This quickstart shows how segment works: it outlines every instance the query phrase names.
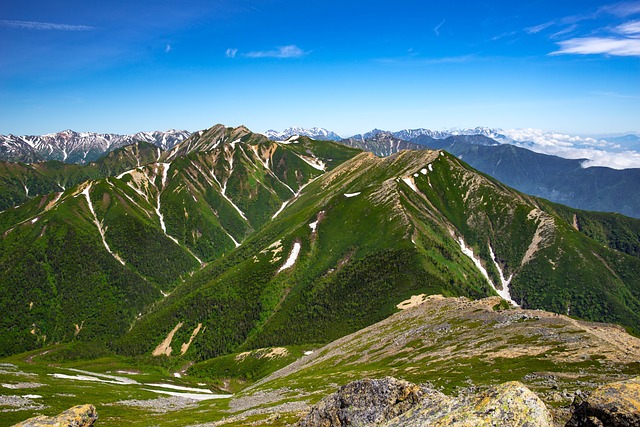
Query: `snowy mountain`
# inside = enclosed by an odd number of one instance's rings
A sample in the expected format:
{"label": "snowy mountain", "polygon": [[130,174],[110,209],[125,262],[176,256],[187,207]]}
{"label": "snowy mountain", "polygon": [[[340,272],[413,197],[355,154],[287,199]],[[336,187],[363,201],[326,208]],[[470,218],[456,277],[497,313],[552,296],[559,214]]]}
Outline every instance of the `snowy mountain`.
{"label": "snowy mountain", "polygon": [[268,130],[263,134],[270,139],[276,141],[283,141],[295,135],[306,136],[318,140],[324,140],[339,141],[343,138],[334,132],[323,128],[314,127],[309,129],[298,127],[290,127],[281,132],[273,130]]}
{"label": "snowy mountain", "polygon": [[170,149],[190,135],[189,131],[179,130],[169,130],[165,132],[158,131],[152,132],[141,132],[131,135],[104,134],[89,132],[76,132],[69,129],[61,132],[36,136],[30,136],[0,135],[0,160],[7,161],[17,161],[29,163],[47,160],[58,160],[63,162],[84,164],[95,160],[106,153],[118,148],[142,141],[150,143],[165,150]]}
{"label": "snowy mountain", "polygon": [[411,142],[417,138],[426,136],[433,139],[445,139],[451,136],[464,135],[481,135],[498,140],[506,139],[501,130],[484,127],[475,127],[477,128],[459,129],[453,129],[440,131],[423,128],[411,129],[405,129],[395,132],[391,132],[375,128],[367,133],[354,135],[350,139],[361,140],[368,140],[373,138],[380,133],[387,133],[398,139]]}

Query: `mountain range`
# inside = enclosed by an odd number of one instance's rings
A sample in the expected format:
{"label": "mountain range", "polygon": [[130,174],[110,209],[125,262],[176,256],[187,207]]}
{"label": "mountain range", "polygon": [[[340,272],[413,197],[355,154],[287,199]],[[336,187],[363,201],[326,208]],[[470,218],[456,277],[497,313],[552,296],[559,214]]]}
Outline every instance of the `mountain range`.
{"label": "mountain range", "polygon": [[148,142],[164,150],[171,148],[188,137],[191,133],[181,130],[171,130],[164,132],[159,131],[149,132],[141,132],[130,135],[106,134],[87,132],[76,132],[69,129],[61,132],[37,136],[30,136],[0,135],[0,160],[4,161],[33,163],[48,160],[56,160],[68,163],[85,164],[96,160],[112,150],[140,141]]}
{"label": "mountain range", "polygon": [[[3,321],[1,353],[10,354],[58,341],[106,339],[114,350],[126,354],[150,353],[178,323],[175,338],[186,340],[199,323],[207,326],[207,330],[193,339],[192,357],[199,360],[240,349],[309,342],[327,342],[387,317],[399,301],[418,293],[481,297],[498,294],[513,304],[623,324],[634,332],[640,330],[638,285],[640,224],[629,218],[578,211],[526,196],[476,171],[444,151],[403,151],[384,158],[335,143],[295,136],[280,144],[243,128],[217,126],[194,134],[170,150],[145,158],[127,154],[145,152],[139,148],[109,154],[102,165],[115,156],[129,159],[130,170],[75,165],[80,170],[100,170],[103,176],[55,190],[0,214],[0,255]],[[147,143],[146,152],[155,152]]]}
{"label": "mountain range", "polygon": [[300,136],[306,136],[318,140],[323,140],[338,141],[342,139],[339,135],[332,131],[322,128],[314,127],[309,129],[298,127],[290,127],[281,132],[273,130],[268,130],[263,134],[270,139],[276,141],[283,141],[293,136],[299,135]]}
{"label": "mountain range", "polygon": [[[450,148],[462,145],[471,151],[458,156],[379,132],[368,139],[352,140],[384,156],[343,144],[296,135],[277,142],[243,127],[216,126],[194,133],[168,150],[141,141],[112,151],[85,166],[54,161],[33,164],[3,163],[3,186],[25,194],[19,205],[9,197],[0,216],[0,329],[1,380],[11,388],[40,387],[39,396],[56,409],[76,403],[78,396],[96,398],[104,425],[148,425],[150,409],[126,409],[130,405],[153,405],[155,423],[177,426],[222,420],[236,426],[256,421],[285,425],[297,421],[301,412],[338,386],[357,378],[393,375],[415,381],[424,381],[453,394],[510,380],[522,381],[538,392],[547,405],[569,404],[572,397],[603,383],[639,374],[637,357],[640,341],[624,332],[640,335],[640,220],[620,215],[578,210],[520,192],[465,163],[475,148],[503,149],[485,135],[453,136],[436,141]],[[210,399],[214,387],[221,393],[235,393],[231,401],[196,404],[183,398]],[[24,394],[25,409],[43,411]],[[155,393],[171,394],[170,400],[157,399]],[[575,319],[613,323],[621,326],[582,322]],[[18,422],[19,412],[8,417]]]}
{"label": "mountain range", "polygon": [[[366,150],[380,156],[387,156],[402,150],[440,149],[449,152],[468,163],[475,168],[522,192],[581,209],[608,212],[615,212],[640,219],[640,194],[633,190],[640,185],[640,169],[632,168],[619,170],[605,167],[583,167],[584,159],[568,159],[536,152],[510,144],[501,143],[481,133],[454,135],[443,138],[436,138],[417,130],[392,133],[383,131],[374,131],[367,134],[342,140],[341,143]],[[395,135],[403,135],[411,140],[402,139]],[[491,130],[483,132],[496,136]]]}

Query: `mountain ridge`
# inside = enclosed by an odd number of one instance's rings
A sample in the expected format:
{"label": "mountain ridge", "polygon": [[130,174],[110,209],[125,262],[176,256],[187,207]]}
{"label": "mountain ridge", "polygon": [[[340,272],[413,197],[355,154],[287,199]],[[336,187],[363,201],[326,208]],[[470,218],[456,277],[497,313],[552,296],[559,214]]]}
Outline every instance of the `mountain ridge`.
{"label": "mountain ridge", "polygon": [[112,150],[140,141],[148,142],[164,150],[170,149],[190,135],[187,131],[171,129],[167,131],[140,132],[127,135],[94,133],[96,132],[79,132],[68,130],[50,134],[21,136],[11,135],[0,135],[0,160],[6,161],[32,163],[39,161],[56,160],[68,163],[74,163],[85,164],[95,160]]}
{"label": "mountain ridge", "polygon": [[283,141],[293,136],[299,135],[300,136],[306,136],[314,139],[321,140],[339,141],[343,138],[333,131],[317,127],[308,128],[296,127],[290,127],[281,132],[276,131],[271,129],[264,132],[263,134],[267,137],[276,141]]}

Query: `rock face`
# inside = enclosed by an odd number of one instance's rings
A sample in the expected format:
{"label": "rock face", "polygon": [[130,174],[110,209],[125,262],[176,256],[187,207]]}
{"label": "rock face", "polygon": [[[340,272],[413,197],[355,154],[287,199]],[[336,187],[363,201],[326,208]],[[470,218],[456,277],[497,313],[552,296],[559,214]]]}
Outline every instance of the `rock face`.
{"label": "rock face", "polygon": [[446,398],[439,402],[422,400],[416,407],[385,424],[388,427],[431,426],[437,427],[452,426],[510,426],[549,427],[553,426],[552,418],[544,403],[531,391],[521,383],[514,381],[492,387],[477,395],[464,398]]}
{"label": "rock face", "polygon": [[640,427],[640,376],[630,380],[613,383],[602,386],[593,391],[586,401],[573,403],[575,407],[573,416],[566,426],[571,427],[593,426],[618,427]]}
{"label": "rock face", "polygon": [[379,380],[363,380],[354,382],[342,387],[334,394],[322,400],[297,425],[301,427],[368,426],[403,427],[440,426],[505,426],[552,427],[552,417],[543,402],[532,392],[519,382],[509,382],[489,389],[477,395],[459,398],[448,397],[436,390],[426,387],[420,387],[410,383],[392,378],[386,378]]}
{"label": "rock face", "polygon": [[355,381],[342,387],[335,393],[325,398],[312,408],[309,414],[296,425],[300,427],[327,427],[348,425],[353,426],[368,426],[379,425],[386,421],[391,419],[415,406],[419,402],[423,392],[420,387],[408,382],[389,377],[383,379],[375,380],[367,379]]}
{"label": "rock face", "polygon": [[73,407],[56,416],[49,417],[43,416],[34,417],[13,426],[14,427],[87,427],[92,426],[98,417],[96,409],[93,405],[87,404]]}

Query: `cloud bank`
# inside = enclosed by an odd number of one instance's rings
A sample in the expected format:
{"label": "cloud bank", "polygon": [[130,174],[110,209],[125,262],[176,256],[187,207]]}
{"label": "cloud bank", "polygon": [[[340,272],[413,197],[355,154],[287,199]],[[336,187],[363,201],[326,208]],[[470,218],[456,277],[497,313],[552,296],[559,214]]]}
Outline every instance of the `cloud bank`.
{"label": "cloud bank", "polygon": [[513,129],[501,130],[500,133],[509,139],[504,141],[539,153],[548,154],[571,159],[586,159],[582,164],[583,167],[602,166],[617,169],[640,168],[640,153],[635,151],[625,149],[618,144],[612,143],[604,139],[599,139],[588,137],[574,136],[556,132],[549,132],[538,129]]}

